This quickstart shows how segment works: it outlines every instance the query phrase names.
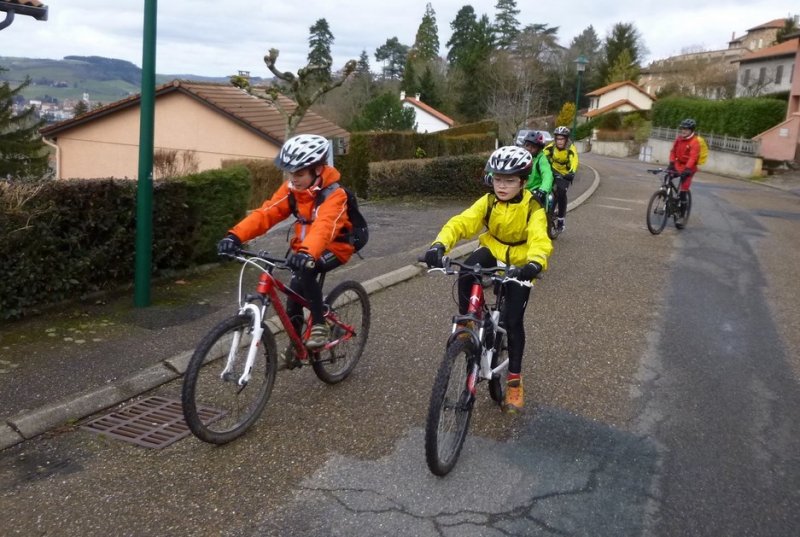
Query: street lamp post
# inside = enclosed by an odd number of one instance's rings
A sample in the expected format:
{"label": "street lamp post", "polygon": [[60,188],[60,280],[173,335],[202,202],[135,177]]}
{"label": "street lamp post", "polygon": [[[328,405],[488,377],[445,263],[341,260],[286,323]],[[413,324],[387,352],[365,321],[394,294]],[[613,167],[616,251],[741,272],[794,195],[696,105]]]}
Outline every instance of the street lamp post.
{"label": "street lamp post", "polygon": [[575,61],[577,69],[577,81],[575,105],[575,110],[572,129],[573,137],[574,138],[577,125],[577,120],[579,105],[580,92],[582,76],[587,64],[590,62],[581,54]]}

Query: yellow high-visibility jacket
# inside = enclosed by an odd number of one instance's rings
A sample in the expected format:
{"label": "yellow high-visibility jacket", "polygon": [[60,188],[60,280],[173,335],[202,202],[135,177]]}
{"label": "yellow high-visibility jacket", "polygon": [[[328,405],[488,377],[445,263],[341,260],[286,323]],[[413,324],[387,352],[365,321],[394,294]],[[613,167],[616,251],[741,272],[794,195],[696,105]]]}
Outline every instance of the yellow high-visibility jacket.
{"label": "yellow high-visibility jacket", "polygon": [[[486,228],[486,218],[489,214],[488,230],[481,233],[478,238],[480,245],[488,248],[496,259],[510,265],[521,266],[533,261],[539,263],[545,270],[552,250],[552,243],[547,234],[547,227],[545,211],[532,196],[528,190],[523,189],[520,195],[507,202],[499,201],[493,193],[483,196],[467,209],[449,220],[440,231],[435,240],[445,246],[445,252],[449,252],[460,240],[471,238]],[[493,204],[490,212],[489,203]]]}

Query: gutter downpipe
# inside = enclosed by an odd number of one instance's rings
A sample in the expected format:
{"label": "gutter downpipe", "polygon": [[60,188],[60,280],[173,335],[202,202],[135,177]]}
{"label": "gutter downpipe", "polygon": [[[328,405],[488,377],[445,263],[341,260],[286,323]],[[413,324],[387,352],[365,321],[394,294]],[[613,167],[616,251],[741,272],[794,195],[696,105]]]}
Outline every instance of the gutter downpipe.
{"label": "gutter downpipe", "polygon": [[56,162],[55,173],[55,179],[61,179],[60,174],[60,147],[55,143],[51,141],[46,137],[42,137],[42,141],[47,145],[55,149],[55,158]]}

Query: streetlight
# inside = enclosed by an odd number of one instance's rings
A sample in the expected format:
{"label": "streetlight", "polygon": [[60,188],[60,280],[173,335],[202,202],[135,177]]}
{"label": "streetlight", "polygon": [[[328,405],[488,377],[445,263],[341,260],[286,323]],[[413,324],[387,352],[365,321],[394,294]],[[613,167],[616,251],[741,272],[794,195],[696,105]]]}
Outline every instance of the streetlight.
{"label": "streetlight", "polygon": [[577,125],[577,119],[579,107],[579,103],[580,91],[582,75],[585,70],[589,60],[582,55],[579,55],[577,59],[573,61],[576,65],[578,78],[577,79],[577,83],[575,105],[575,112],[573,120],[572,133],[573,139],[575,139],[575,132]]}

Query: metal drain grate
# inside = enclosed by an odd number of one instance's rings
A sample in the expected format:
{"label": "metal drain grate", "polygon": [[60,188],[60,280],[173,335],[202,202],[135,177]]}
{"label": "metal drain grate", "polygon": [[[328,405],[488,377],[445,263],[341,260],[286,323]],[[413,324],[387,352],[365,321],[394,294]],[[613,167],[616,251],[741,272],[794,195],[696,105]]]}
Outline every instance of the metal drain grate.
{"label": "metal drain grate", "polygon": [[[119,410],[95,419],[80,427],[91,432],[104,435],[138,445],[151,448],[163,448],[189,435],[190,432],[184,420],[181,401],[157,396],[152,396]],[[225,415],[225,412],[209,407],[202,407],[198,409],[204,422],[215,421]]]}

